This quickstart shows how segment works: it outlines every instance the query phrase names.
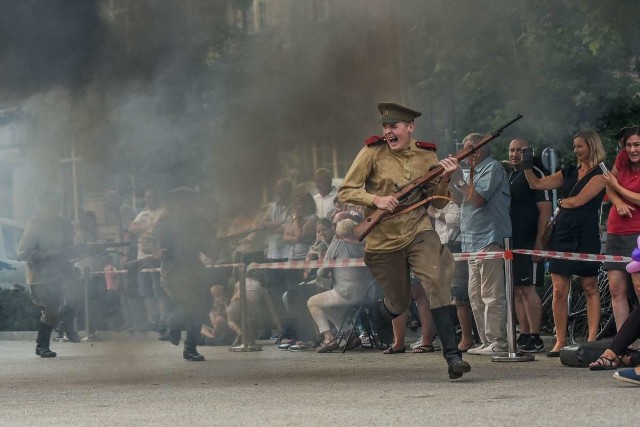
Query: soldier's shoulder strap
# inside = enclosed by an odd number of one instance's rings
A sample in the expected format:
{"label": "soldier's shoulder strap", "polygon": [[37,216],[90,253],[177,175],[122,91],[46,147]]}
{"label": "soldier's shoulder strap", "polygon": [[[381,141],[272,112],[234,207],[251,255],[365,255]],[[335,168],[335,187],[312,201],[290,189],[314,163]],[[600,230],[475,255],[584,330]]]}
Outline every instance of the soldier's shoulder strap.
{"label": "soldier's shoulder strap", "polygon": [[433,151],[437,151],[437,145],[434,143],[422,141],[416,141],[416,146],[423,149]]}
{"label": "soldier's shoulder strap", "polygon": [[376,135],[374,135],[364,140],[366,146],[373,146],[382,143],[386,142],[385,141],[384,137]]}

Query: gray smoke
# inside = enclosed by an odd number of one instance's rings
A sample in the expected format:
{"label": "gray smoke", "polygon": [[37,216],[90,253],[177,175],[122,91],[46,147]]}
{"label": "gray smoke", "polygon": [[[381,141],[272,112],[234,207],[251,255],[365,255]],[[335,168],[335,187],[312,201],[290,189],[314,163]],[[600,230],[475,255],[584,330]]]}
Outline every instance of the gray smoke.
{"label": "gray smoke", "polygon": [[471,132],[487,132],[521,111],[526,118],[494,145],[496,154],[504,151],[505,141],[517,133],[536,143],[569,148],[571,135],[580,127],[593,126],[603,131],[620,125],[607,119],[617,109],[633,111],[634,106],[620,107],[630,96],[628,82],[637,78],[638,31],[629,11],[639,9],[633,1],[618,0],[609,12],[589,2],[438,1],[329,0],[265,1],[264,26],[246,0],[135,1],[113,0],[89,1],[30,1],[4,3],[0,23],[0,105],[21,108],[20,119],[12,121],[11,142],[22,146],[36,181],[49,184],[57,166],[31,160],[68,156],[72,142],[83,159],[83,186],[89,192],[130,187],[132,175],[138,188],[197,185],[211,193],[224,214],[253,208],[283,173],[306,181],[312,177],[301,147],[318,146],[324,163],[331,158],[330,147],[335,147],[339,162],[338,172],[341,176],[366,137],[378,132],[376,105],[380,101],[399,101],[424,112],[417,124],[417,137],[439,143],[441,156],[456,150],[452,142]]}

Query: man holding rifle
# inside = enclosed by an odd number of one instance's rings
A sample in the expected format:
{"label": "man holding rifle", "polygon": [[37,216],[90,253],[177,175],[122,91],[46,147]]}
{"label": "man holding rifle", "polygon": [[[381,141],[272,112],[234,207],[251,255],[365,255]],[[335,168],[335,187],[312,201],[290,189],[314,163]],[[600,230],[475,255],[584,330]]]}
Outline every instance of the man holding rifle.
{"label": "man holding rifle", "polygon": [[[409,268],[411,268],[428,295],[434,322],[442,343],[443,354],[447,361],[449,377],[455,379],[470,371],[470,365],[463,360],[457,346],[457,340],[451,314],[450,284],[454,267],[453,257],[447,247],[441,244],[439,237],[433,229],[424,205],[397,216],[388,217],[377,225],[367,236],[365,250],[365,262],[384,293],[384,298],[376,306],[379,322],[379,333],[389,332],[391,320],[408,310],[410,302],[410,287]],[[393,212],[401,202],[393,196],[398,188],[408,184],[438,164],[435,144],[416,141],[412,136],[415,128],[414,121],[421,113],[394,103],[382,103],[377,106],[382,116],[381,120],[384,136],[369,138],[355,159],[338,192],[339,199],[346,203],[353,203],[366,206],[368,215],[375,208]],[[447,175],[426,189],[427,195],[444,196],[448,194],[449,179]],[[421,189],[402,202],[410,204],[424,198],[426,190]],[[448,202],[442,199],[435,199],[433,203],[442,207]]]}

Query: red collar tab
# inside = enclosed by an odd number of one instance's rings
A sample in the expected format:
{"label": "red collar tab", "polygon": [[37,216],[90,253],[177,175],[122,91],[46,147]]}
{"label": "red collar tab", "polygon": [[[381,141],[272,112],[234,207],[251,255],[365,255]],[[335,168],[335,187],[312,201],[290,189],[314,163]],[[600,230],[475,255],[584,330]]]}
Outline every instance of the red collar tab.
{"label": "red collar tab", "polygon": [[366,139],[365,140],[365,145],[370,146],[376,144],[380,142],[385,142],[385,141],[384,137],[375,135],[374,135]]}
{"label": "red collar tab", "polygon": [[436,144],[428,142],[421,141],[417,141],[416,144],[417,147],[429,150],[436,151],[437,151],[437,147]]}

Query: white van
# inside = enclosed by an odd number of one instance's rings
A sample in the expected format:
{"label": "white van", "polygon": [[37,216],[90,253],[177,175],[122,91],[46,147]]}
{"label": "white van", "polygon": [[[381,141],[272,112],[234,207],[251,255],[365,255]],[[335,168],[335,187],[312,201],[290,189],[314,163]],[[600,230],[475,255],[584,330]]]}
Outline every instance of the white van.
{"label": "white van", "polygon": [[16,253],[18,245],[22,236],[24,229],[19,223],[13,220],[4,218],[0,218],[0,261],[8,264],[14,269],[4,269],[0,270],[0,289],[6,289],[15,284],[25,286],[26,274],[26,262],[19,261]]}

